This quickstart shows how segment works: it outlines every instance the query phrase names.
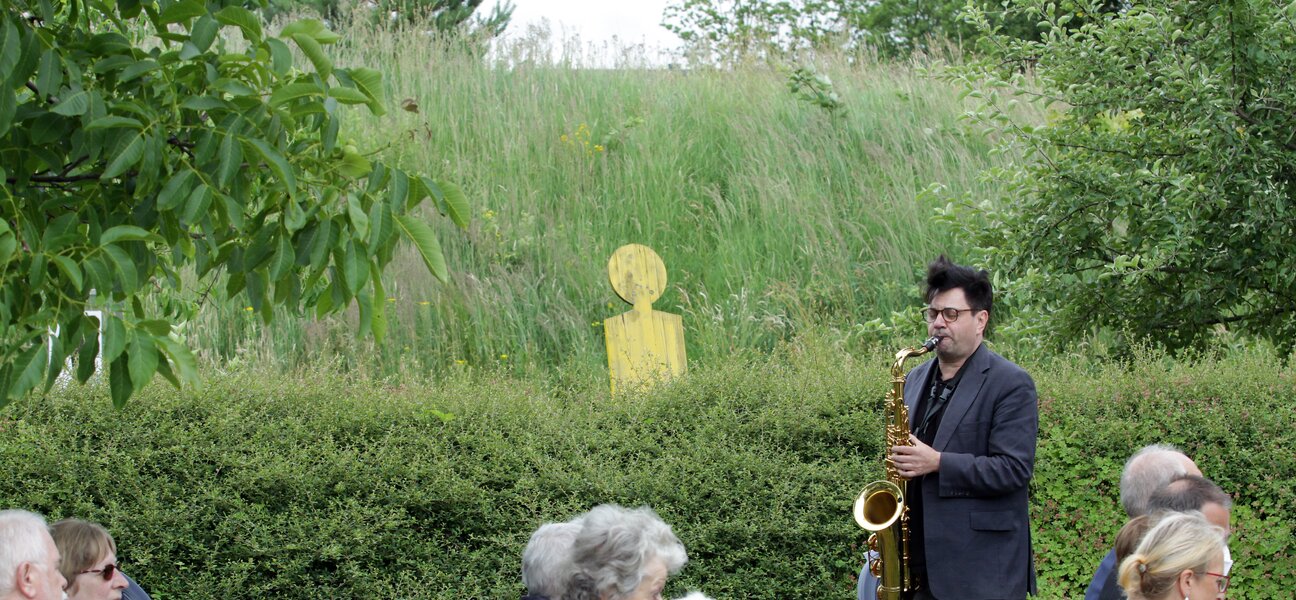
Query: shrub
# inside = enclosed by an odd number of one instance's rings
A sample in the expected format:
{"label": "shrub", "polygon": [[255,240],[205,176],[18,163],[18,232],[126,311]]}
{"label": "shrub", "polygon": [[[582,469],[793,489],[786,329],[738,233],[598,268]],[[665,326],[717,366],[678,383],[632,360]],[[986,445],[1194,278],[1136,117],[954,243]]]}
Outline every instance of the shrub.
{"label": "shrub", "polygon": [[[543,522],[566,519],[600,502],[652,506],[673,525],[689,552],[690,564],[668,584],[668,593],[699,588],[718,598],[851,598],[864,536],[848,515],[856,492],[880,474],[881,396],[887,385],[888,351],[852,356],[812,344],[784,346],[770,357],[738,358],[700,369],[674,384],[634,397],[609,399],[603,372],[576,369],[538,377],[471,372],[430,384],[391,386],[316,372],[270,379],[254,373],[209,374],[205,390],[183,394],[151,385],[124,411],[110,408],[104,389],[71,387],[43,400],[23,400],[0,413],[0,506],[21,506],[57,518],[74,515],[102,522],[115,534],[126,569],[158,598],[327,597],[516,598],[520,552],[530,532]],[[1177,443],[1195,457],[1205,473],[1236,494],[1233,598],[1273,598],[1296,585],[1290,524],[1296,513],[1292,373],[1271,351],[1243,351],[1179,363],[1155,355],[1122,362],[1070,359],[1032,366],[1041,392],[1041,435],[1033,495],[1035,543],[1043,598],[1076,598],[1122,523],[1115,485],[1122,462],[1138,446],[1155,440]]]}

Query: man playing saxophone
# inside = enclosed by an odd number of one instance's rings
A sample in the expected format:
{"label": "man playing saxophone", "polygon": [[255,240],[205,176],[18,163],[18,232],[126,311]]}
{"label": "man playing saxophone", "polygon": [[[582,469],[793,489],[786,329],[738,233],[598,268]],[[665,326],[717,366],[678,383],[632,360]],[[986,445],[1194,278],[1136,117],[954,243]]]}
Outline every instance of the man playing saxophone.
{"label": "man playing saxophone", "polygon": [[1028,511],[1028,484],[1032,476],[1038,429],[1037,395],[1033,381],[1024,370],[984,346],[983,341],[992,310],[993,292],[988,272],[954,264],[942,256],[928,266],[924,309],[929,335],[940,338],[935,350],[937,359],[919,365],[909,373],[903,401],[909,410],[910,444],[891,447],[888,458],[907,482],[910,526],[909,567],[917,589],[906,594],[906,598],[951,600],[1022,599],[1036,591]]}

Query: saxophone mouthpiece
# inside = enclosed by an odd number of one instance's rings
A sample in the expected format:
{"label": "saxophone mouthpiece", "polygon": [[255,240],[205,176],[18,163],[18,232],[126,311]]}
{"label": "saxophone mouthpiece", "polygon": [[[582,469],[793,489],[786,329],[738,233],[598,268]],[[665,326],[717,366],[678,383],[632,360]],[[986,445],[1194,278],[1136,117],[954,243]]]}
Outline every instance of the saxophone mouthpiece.
{"label": "saxophone mouthpiece", "polygon": [[925,341],[921,346],[928,352],[933,351],[937,346],[941,340],[940,336],[932,336]]}

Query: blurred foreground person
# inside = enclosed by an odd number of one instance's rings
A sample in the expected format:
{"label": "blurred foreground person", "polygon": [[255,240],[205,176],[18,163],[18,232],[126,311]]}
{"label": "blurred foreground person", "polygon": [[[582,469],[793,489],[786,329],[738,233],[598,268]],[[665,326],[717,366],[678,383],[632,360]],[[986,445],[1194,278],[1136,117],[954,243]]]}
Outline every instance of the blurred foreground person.
{"label": "blurred foreground person", "polygon": [[60,555],[43,518],[31,512],[20,510],[0,510],[0,600],[60,600],[66,581],[59,569]]}
{"label": "blurred foreground person", "polygon": [[661,600],[667,576],[678,572],[688,560],[685,549],[670,527],[649,508],[628,509],[617,505],[605,504],[594,508],[584,515],[582,528],[572,544],[571,570],[566,582],[564,600]]}
{"label": "blurred foreground person", "polygon": [[51,532],[62,558],[60,569],[68,582],[67,588],[68,600],[121,600],[123,591],[129,585],[118,567],[115,542],[107,530],[100,525],[79,519],[64,519],[51,526]]}
{"label": "blurred foreground person", "polygon": [[1212,600],[1224,597],[1229,577],[1223,574],[1224,562],[1224,531],[1208,522],[1199,512],[1168,514],[1149,529],[1134,552],[1122,561],[1119,568],[1119,581],[1130,600]]}
{"label": "blurred foreground person", "polygon": [[563,523],[545,523],[533,533],[522,555],[522,581],[527,590],[522,600],[562,600],[565,590],[565,580],[570,571],[572,545],[581,528],[583,520],[580,516],[571,521]]}
{"label": "blurred foreground person", "polygon": [[[1194,462],[1177,448],[1168,444],[1152,444],[1139,449],[1125,462],[1119,484],[1120,501],[1128,517],[1132,519],[1148,514],[1148,503],[1154,494],[1172,480],[1183,475],[1201,475],[1201,471]],[[1099,564],[1085,593],[1084,600],[1097,600],[1119,596],[1116,553],[1114,549],[1106,554]]]}

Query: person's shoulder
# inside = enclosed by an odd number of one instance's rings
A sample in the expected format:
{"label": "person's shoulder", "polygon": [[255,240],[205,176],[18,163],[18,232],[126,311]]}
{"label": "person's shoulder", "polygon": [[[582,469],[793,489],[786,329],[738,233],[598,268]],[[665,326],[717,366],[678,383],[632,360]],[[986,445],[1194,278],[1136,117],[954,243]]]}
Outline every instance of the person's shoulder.
{"label": "person's shoulder", "polygon": [[1033,380],[1026,370],[1012,361],[1002,356],[988,347],[984,345],[978,350],[978,355],[982,355],[985,367],[994,371],[997,377],[1013,380],[1019,379],[1033,383]]}

